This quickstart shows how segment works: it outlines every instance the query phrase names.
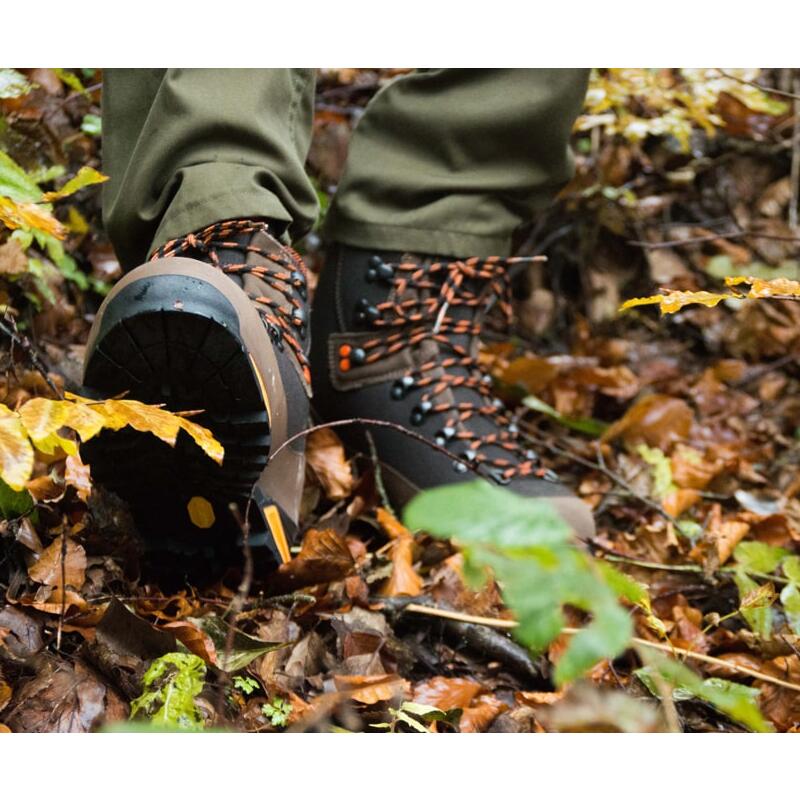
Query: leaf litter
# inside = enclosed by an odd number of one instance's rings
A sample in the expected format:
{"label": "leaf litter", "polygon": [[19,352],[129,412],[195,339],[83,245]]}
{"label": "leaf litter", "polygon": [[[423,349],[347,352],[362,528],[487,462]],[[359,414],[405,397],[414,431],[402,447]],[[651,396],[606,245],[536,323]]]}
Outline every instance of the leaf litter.
{"label": "leaf litter", "polygon": [[[330,730],[389,732],[699,731],[800,730],[800,479],[797,474],[800,305],[797,238],[789,225],[791,151],[786,149],[788,107],[774,96],[713,70],[596,70],[576,133],[577,175],[520,241],[523,254],[547,241],[548,265],[523,276],[516,296],[518,337],[486,344],[481,356],[546,466],[557,470],[594,510],[598,526],[594,540],[577,544],[544,510],[495,496],[489,486],[469,486],[454,499],[430,493],[400,516],[381,501],[380,480],[370,455],[347,452],[332,429],[310,435],[300,549],[272,575],[257,574],[246,597],[239,597],[242,564],[226,564],[210,579],[170,588],[148,576],[140,535],[123,505],[97,485],[75,453],[74,438],[125,423],[171,442],[183,427],[214,457],[222,457],[214,441],[184,418],[119,399],[86,402],[79,394],[80,361],[92,311],[119,270],[99,222],[98,71],[2,70],[0,110],[8,125],[0,137],[0,292],[6,310],[0,384],[0,545],[0,731],[94,731],[136,720],[166,728],[257,731]],[[368,99],[396,70],[321,70],[311,170],[324,195],[336,188],[354,118]],[[625,315],[614,314],[625,297],[638,297],[680,314],[657,320],[632,302]],[[313,270],[319,270],[323,254],[316,233],[300,244]],[[738,76],[771,87],[784,80],[778,70]],[[24,123],[38,120],[46,135]]]}

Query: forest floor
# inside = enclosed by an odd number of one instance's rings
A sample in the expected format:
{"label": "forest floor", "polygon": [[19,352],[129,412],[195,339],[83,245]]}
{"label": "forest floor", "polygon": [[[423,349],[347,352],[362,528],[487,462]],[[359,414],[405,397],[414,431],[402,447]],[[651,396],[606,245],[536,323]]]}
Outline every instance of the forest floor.
{"label": "forest floor", "polygon": [[[251,731],[684,731],[800,730],[800,304],[791,299],[730,300],[662,316],[647,306],[619,315],[623,300],[669,289],[718,291],[726,276],[800,280],[797,215],[800,148],[797,79],[790,71],[628,71],[596,73],[575,135],[576,177],[518,239],[518,253],[547,255],[515,289],[517,326],[511,339],[486,345],[483,358],[547,467],[554,469],[594,510],[598,532],[580,547],[646,586],[651,608],[627,603],[636,638],[619,655],[602,659],[581,679],[557,686],[553,672],[574,632],[568,628],[535,654],[508,635],[513,614],[496,582],[472,589],[464,581],[464,555],[448,541],[405,528],[382,501],[370,455],[346,452],[332,429],[310,435],[302,521],[304,544],[291,563],[243,582],[244,557],[214,565],[200,581],[178,567],[165,579],[143,556],[142,535],[119,500],[92,483],[88,467],[59,447],[49,455],[38,451],[21,510],[19,492],[0,493],[0,731],[91,731],[136,718],[174,725],[174,718],[158,715],[159,667],[185,683],[184,725]],[[0,223],[0,301],[5,307],[0,399],[7,409],[79,387],[83,347],[103,290],[121,274],[100,222],[98,189],[89,186],[54,206],[65,231],[62,251],[43,238],[20,242]],[[0,149],[46,190],[88,166],[99,170],[101,71],[0,70]],[[365,104],[393,72],[384,70],[321,70],[310,169],[324,206],[342,174],[349,136]],[[690,669],[696,684],[648,670],[648,653],[667,654]],[[325,245],[314,232],[297,245],[313,272],[321,269]],[[564,621],[574,628],[586,623],[586,615],[566,604]],[[9,172],[0,160],[0,202]]]}

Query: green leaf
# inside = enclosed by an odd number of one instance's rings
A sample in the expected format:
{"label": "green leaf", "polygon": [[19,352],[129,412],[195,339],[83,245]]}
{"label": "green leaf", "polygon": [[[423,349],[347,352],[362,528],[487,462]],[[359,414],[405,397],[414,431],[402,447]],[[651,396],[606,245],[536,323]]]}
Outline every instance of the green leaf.
{"label": "green leaf", "polygon": [[[766,639],[771,638],[773,613],[771,607],[741,607],[740,612],[751,629],[761,638]],[[760,590],[760,585],[747,574],[741,566],[732,574],[740,595],[740,600],[745,598],[748,594]]]}
{"label": "green leaf", "polygon": [[102,135],[102,121],[100,116],[93,114],[86,114],[83,118],[81,125],[81,131],[91,136],[98,137]]}
{"label": "green leaf", "polygon": [[680,701],[695,697],[708,703],[734,720],[756,732],[767,732],[772,730],[771,726],[763,717],[757,703],[758,689],[718,678],[703,679],[690,669],[677,661],[652,655],[648,657],[649,664],[634,673],[655,696],[660,696],[655,673],[673,688],[673,700]]}
{"label": "green leaf", "polygon": [[566,417],[551,406],[534,395],[530,395],[521,400],[524,405],[534,410],[547,415],[566,427],[595,437],[600,436],[604,433],[608,426],[606,423],[592,418],[576,418]]}
{"label": "green leaf", "polygon": [[17,98],[25,95],[31,90],[32,86],[24,75],[11,68],[2,68],[0,71],[0,100]]}
{"label": "green leaf", "polygon": [[0,195],[6,196],[17,202],[35,202],[40,200],[42,195],[41,191],[37,185],[17,163],[6,153],[0,150]]}
{"label": "green leaf", "polygon": [[671,462],[659,448],[651,448],[644,444],[640,444],[637,449],[637,453],[651,466],[651,472],[653,483],[653,496],[657,498],[662,499],[674,492],[677,488],[673,481]]}
{"label": "green leaf", "polygon": [[67,69],[57,68],[54,71],[61,81],[68,87],[86,96],[87,92],[79,77]]}
{"label": "green leaf", "polygon": [[283,698],[276,696],[270,701],[262,706],[261,710],[264,715],[270,722],[275,727],[281,728],[286,726],[289,717],[292,711],[292,704]]}
{"label": "green leaf", "polygon": [[212,640],[215,646],[217,655],[217,667],[226,672],[237,672],[245,668],[257,657],[266,653],[286,647],[288,643],[265,642],[250,636],[238,630],[234,631],[230,651],[226,653],[230,626],[223,620],[214,614],[210,614],[200,618],[188,618],[191,622],[203,630]]}
{"label": "green leaf", "polygon": [[788,556],[782,563],[782,569],[787,579],[794,583],[800,584],[800,556]]}
{"label": "green leaf", "polygon": [[34,506],[34,501],[30,494],[27,490],[16,491],[12,489],[0,478],[0,517],[7,520],[19,518],[30,513]]}
{"label": "green leaf", "polygon": [[131,719],[144,717],[164,726],[186,730],[199,730],[203,728],[203,718],[193,699],[202,692],[206,670],[203,660],[193,654],[172,652],[155,659],[143,677],[143,693],[131,703]]}
{"label": "green leaf", "polygon": [[568,604],[592,613],[592,622],[572,638],[556,669],[555,677],[558,684],[575,679],[602,658],[613,658],[626,648],[633,631],[628,613],[617,602],[618,588],[641,602],[641,588],[598,567],[595,561],[575,547],[569,527],[548,501],[523,497],[483,481],[436,488],[420,494],[406,506],[404,522],[410,529],[424,529],[434,536],[454,539],[462,548],[465,560],[465,575],[485,580],[487,567],[502,586],[504,598],[519,622],[513,636],[535,651],[541,651],[559,634],[564,624],[563,605]]}
{"label": "green leaf", "polygon": [[88,186],[104,182],[109,178],[91,167],[85,166],[80,169],[76,175],[72,178],[59,190],[44,194],[41,199],[45,202],[49,202],[65,198]]}
{"label": "green leaf", "polygon": [[748,572],[767,573],[772,573],[784,558],[790,555],[790,551],[780,547],[773,546],[760,542],[742,542],[737,545],[734,551],[734,556],[738,566]]}
{"label": "green leaf", "polygon": [[800,635],[800,587],[795,583],[790,583],[784,587],[781,592],[780,597],[788,623],[794,633]]}

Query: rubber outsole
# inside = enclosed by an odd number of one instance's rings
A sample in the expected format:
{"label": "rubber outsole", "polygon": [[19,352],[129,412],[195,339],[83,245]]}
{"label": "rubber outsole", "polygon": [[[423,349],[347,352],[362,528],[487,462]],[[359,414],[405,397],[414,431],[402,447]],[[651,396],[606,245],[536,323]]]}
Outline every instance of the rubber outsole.
{"label": "rubber outsole", "polygon": [[[150,276],[131,283],[110,299],[97,323],[99,327],[87,353],[84,380],[87,390],[107,398],[120,395],[151,404],[162,404],[170,411],[203,411],[191,419],[210,429],[226,450],[222,466],[216,464],[182,430],[174,447],[129,428],[104,432],[82,446],[84,457],[91,466],[94,479],[127,501],[146,540],[152,543],[166,540],[192,542],[202,546],[211,541],[235,542],[239,532],[228,504],[244,502],[267,464],[270,448],[268,399],[238,331],[237,314],[225,296],[207,283],[183,276]],[[196,513],[190,513],[193,499]]]}

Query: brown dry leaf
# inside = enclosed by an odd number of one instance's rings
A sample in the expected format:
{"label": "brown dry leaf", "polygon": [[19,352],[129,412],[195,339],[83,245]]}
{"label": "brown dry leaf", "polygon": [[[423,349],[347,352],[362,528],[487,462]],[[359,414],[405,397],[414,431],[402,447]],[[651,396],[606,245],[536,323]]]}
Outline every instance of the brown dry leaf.
{"label": "brown dry leaf", "polygon": [[346,460],[344,446],[335,432],[329,429],[322,429],[313,432],[308,437],[306,452],[306,458],[309,465],[313,470],[323,487],[328,497],[333,500],[340,500],[349,496],[352,492],[354,485],[354,479],[350,465]]}
{"label": "brown dry leaf", "polygon": [[0,734],[5,733],[12,733],[11,729],[9,727],[4,724],[0,724]]}
{"label": "brown dry leaf", "polygon": [[[85,550],[81,545],[68,538],[64,544],[63,537],[59,536],[42,553],[36,562],[29,567],[28,574],[31,579],[39,583],[54,587],[60,587],[65,584],[79,590],[83,586],[87,563]],[[62,545],[64,548],[63,583],[62,582]]]}
{"label": "brown dry leaf", "polygon": [[355,567],[351,552],[343,536],[333,529],[324,529],[320,530],[311,528],[305,535],[300,553],[289,562],[281,565],[274,576],[273,590],[278,591],[291,590],[307,586],[341,580],[351,573]]}
{"label": "brown dry leaf", "polygon": [[[793,727],[800,718],[800,692],[757,680],[753,685],[761,689],[759,700],[762,712],[775,726],[780,731],[786,731]],[[762,669],[766,673],[783,680],[796,684],[800,684],[800,657],[795,654],[790,656],[781,656],[765,664]]]}
{"label": "brown dry leaf", "polygon": [[17,241],[11,239],[0,246],[0,274],[7,275],[15,275],[25,273],[28,269],[28,260],[23,250]]}
{"label": "brown dry leaf", "polygon": [[333,679],[337,690],[341,692],[348,692],[353,700],[367,705],[371,705],[398,697],[403,697],[407,695],[409,690],[409,682],[396,674],[365,675],[334,675]]}
{"label": "brown dry leaf", "polygon": [[78,496],[84,503],[88,503],[92,488],[90,467],[82,462],[79,454],[66,456],[64,480],[66,484],[75,488]]}
{"label": "brown dry leaf", "polygon": [[209,664],[216,665],[216,648],[211,638],[197,626],[186,620],[181,620],[167,623],[158,627],[169,631],[193,653]]}
{"label": "brown dry leaf", "polygon": [[460,733],[479,733],[485,731],[498,716],[509,708],[507,704],[493,695],[483,695],[476,700],[474,705],[464,710],[459,723]]}
{"label": "brown dry leaf", "polygon": [[5,717],[12,729],[28,732],[88,732],[100,724],[127,719],[127,706],[115,691],[101,682],[90,670],[78,661],[74,666],[67,661],[48,658],[39,660],[37,675],[22,686],[15,697],[12,712]]}
{"label": "brown dry leaf", "polygon": [[499,374],[499,379],[505,383],[513,386],[522,385],[529,394],[538,394],[549,385],[558,372],[558,368],[546,359],[533,356],[524,356],[514,360],[504,369]]}
{"label": "brown dry leaf", "polygon": [[23,606],[28,606],[50,615],[60,615],[64,611],[67,615],[75,612],[86,613],[89,609],[88,604],[84,598],[76,592],[69,589],[63,592],[60,587],[50,587],[42,585],[34,595],[26,595],[18,598],[18,603]]}
{"label": "brown dry leaf", "polygon": [[702,490],[724,469],[724,463],[719,461],[711,462],[704,460],[703,455],[699,450],[683,445],[678,445],[670,458],[673,480],[679,488]]}
{"label": "brown dry leaf", "polygon": [[750,525],[746,522],[736,519],[722,520],[715,514],[707,528],[707,537],[714,542],[719,560],[719,564],[723,565],[731,556],[737,544],[745,538],[750,530]]}
{"label": "brown dry leaf", "polygon": [[65,493],[65,487],[64,483],[55,481],[50,474],[37,477],[27,482],[26,487],[27,490],[37,502],[55,502],[61,499]]}
{"label": "brown dry leaf", "polygon": [[683,513],[690,508],[699,500],[701,496],[699,492],[693,489],[678,489],[663,498],[662,505],[665,511],[674,517],[678,517]]}
{"label": "brown dry leaf", "polygon": [[469,707],[475,697],[482,691],[482,687],[475,681],[464,678],[452,678],[437,676],[415,685],[413,689],[413,702],[433,706],[444,711],[459,708],[465,709]]}
{"label": "brown dry leaf", "polygon": [[137,613],[154,617],[161,620],[172,621],[181,619],[188,616],[193,616],[197,610],[197,606],[188,598],[186,591],[180,591],[173,595],[160,598],[151,597],[138,599],[135,604]]}
{"label": "brown dry leaf", "polygon": [[687,403],[680,399],[661,394],[652,394],[641,398],[628,409],[624,416],[609,427],[602,436],[602,441],[610,441],[621,436],[627,445],[633,445],[643,442],[652,447],[656,447],[666,452],[675,442],[688,437],[694,420],[693,412]]}
{"label": "brown dry leaf", "polygon": [[382,528],[392,540],[391,547],[392,574],[380,591],[381,595],[391,597],[404,595],[409,596],[415,596],[421,594],[423,583],[422,579],[413,568],[414,556],[414,540],[412,535],[387,509],[379,508],[377,512],[378,521]]}

